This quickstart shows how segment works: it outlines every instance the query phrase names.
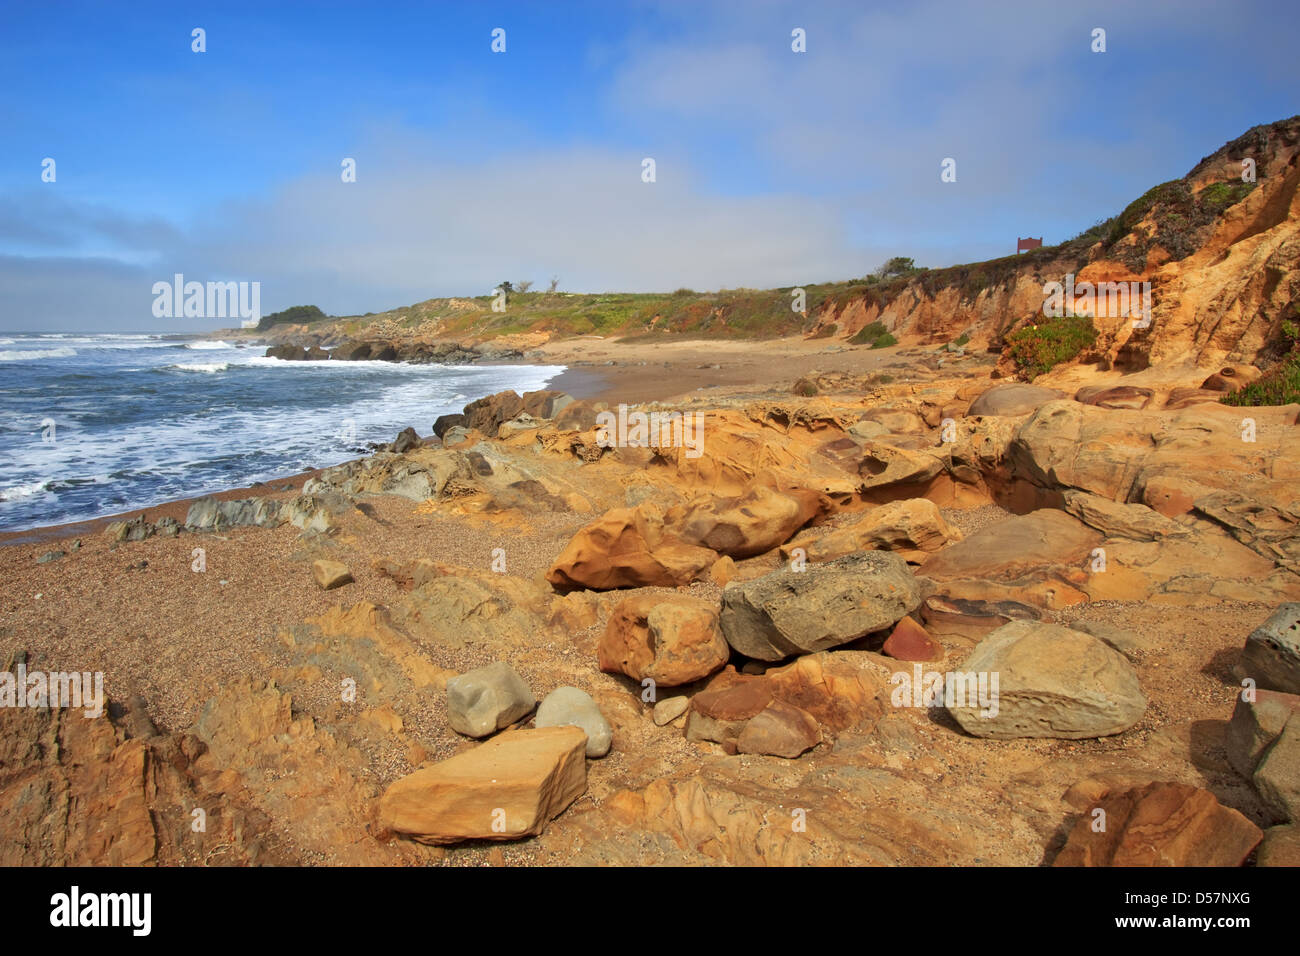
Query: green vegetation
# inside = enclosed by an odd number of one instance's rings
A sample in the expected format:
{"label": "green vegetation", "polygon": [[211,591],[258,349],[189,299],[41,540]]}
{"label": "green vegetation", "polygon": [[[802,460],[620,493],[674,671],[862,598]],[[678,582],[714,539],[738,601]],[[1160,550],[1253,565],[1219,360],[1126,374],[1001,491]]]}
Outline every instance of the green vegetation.
{"label": "green vegetation", "polygon": [[876,346],[876,342],[885,336],[891,337],[882,322],[876,321],[865,326],[860,330],[849,340],[851,344]]}
{"label": "green vegetation", "polygon": [[875,349],[889,347],[898,344],[898,340],[891,334],[887,332],[873,341],[870,348]]}
{"label": "green vegetation", "polygon": [[329,318],[321,309],[314,305],[300,305],[262,317],[259,322],[257,327],[259,331],[264,331],[277,324],[296,323],[307,323]]}
{"label": "green vegetation", "polygon": [[[1222,404],[1240,407],[1268,406],[1300,403],[1300,323],[1284,319],[1280,326],[1284,345],[1288,350],[1281,360],[1254,382],[1234,393],[1230,393],[1219,399]],[[1296,311],[1300,313],[1300,306],[1296,306]]]}
{"label": "green vegetation", "polygon": [[954,340],[952,344],[959,348],[967,345],[970,341],[970,336],[968,333],[964,333],[955,340]]}
{"label": "green vegetation", "polygon": [[1036,324],[1026,325],[1005,336],[1006,347],[1017,368],[1031,380],[1058,364],[1072,359],[1095,342],[1097,333],[1090,318],[1085,316],[1071,316],[1041,320]]}

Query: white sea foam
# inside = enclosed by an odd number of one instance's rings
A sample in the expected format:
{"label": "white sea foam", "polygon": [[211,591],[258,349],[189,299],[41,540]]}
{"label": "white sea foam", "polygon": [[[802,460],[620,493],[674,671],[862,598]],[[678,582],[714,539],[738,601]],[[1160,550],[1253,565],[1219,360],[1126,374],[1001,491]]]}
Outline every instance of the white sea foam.
{"label": "white sea foam", "polygon": [[37,481],[28,484],[20,485],[8,489],[0,490],[0,501],[12,501],[32,496],[38,494],[45,488],[45,481]]}
{"label": "white sea foam", "polygon": [[44,359],[72,357],[77,354],[75,349],[66,348],[27,350],[12,350],[0,351],[0,361],[38,361]]}
{"label": "white sea foam", "polygon": [[220,362],[218,363],[198,363],[178,364],[165,367],[169,369],[210,373],[225,371],[229,366],[229,362]]}
{"label": "white sea foam", "polygon": [[204,340],[185,344],[184,348],[192,350],[211,350],[228,349],[232,347],[226,342],[219,340]]}

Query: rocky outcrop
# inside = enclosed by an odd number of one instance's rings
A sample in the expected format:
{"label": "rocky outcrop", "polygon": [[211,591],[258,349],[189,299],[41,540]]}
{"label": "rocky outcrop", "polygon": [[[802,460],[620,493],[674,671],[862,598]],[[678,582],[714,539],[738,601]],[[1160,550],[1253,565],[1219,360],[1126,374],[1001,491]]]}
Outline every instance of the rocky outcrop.
{"label": "rocky outcrop", "polygon": [[648,678],[662,686],[678,686],[702,679],[725,666],[730,649],[719,631],[717,607],[713,603],[685,596],[646,594],[627,598],[615,608],[598,646],[598,660],[601,671],[622,673],[638,681]]}

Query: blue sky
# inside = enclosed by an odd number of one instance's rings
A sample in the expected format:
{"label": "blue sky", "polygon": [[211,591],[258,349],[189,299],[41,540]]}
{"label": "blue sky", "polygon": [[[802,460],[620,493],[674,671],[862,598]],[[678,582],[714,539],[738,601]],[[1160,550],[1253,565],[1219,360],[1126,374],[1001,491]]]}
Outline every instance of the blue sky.
{"label": "blue sky", "polygon": [[[259,281],[263,312],[313,302],[333,314],[377,311],[435,296],[486,294],[497,281],[559,277],[562,289],[640,291],[778,286],[859,277],[893,254],[935,267],[1010,253],[1018,234],[1065,240],[1257,124],[1300,113],[1300,13],[1289,3],[735,3],[113,3],[4,4],[0,14],[0,330],[198,330],[225,322],[153,318],[151,284],[182,271],[188,280]],[[957,182],[939,181],[944,157],[957,159]],[[357,160],[357,182],[339,179],[344,157]],[[640,181],[644,157],[656,159],[657,182]],[[793,28],[806,30],[807,53],[791,52]],[[1106,29],[1106,53],[1090,51],[1094,27]],[[57,181],[41,182],[43,158],[56,159]],[[506,53],[489,49],[495,27],[506,29]],[[206,53],[190,50],[194,27],[206,30]]]}

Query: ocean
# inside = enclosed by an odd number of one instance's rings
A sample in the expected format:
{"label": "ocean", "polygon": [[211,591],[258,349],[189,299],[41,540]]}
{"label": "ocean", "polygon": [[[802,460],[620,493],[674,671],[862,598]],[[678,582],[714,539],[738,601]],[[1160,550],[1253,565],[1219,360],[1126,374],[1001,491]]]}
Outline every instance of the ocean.
{"label": "ocean", "polygon": [[264,347],[235,345],[221,340],[153,334],[0,334],[0,532],[90,519],[282,477],[367,455],[370,443],[392,441],[405,426],[427,436],[437,415],[460,411],[468,401],[508,388],[521,392],[543,388],[564,370],[562,366],[443,366],[364,361],[291,362],[263,357]]}

